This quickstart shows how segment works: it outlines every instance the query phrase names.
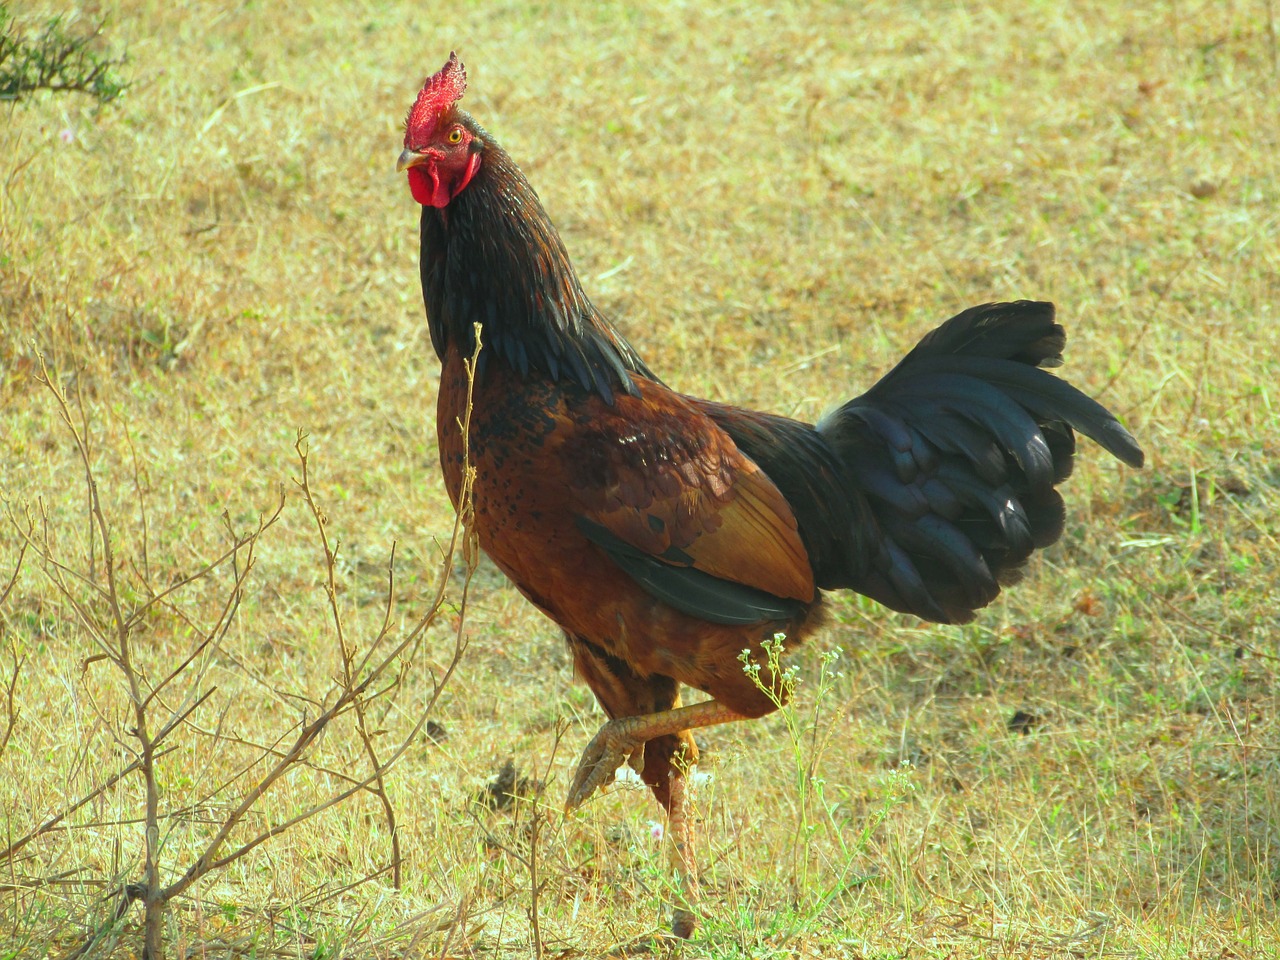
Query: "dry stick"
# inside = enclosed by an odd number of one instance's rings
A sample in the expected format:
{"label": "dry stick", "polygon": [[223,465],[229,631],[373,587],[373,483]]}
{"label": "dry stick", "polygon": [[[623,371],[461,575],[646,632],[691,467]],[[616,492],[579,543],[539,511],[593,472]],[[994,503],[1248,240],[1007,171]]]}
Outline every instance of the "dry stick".
{"label": "dry stick", "polygon": [[[470,910],[470,892],[464,894],[456,906],[454,915],[449,925],[437,956],[437,960],[446,960],[453,938],[459,927],[465,923]],[[417,931],[409,945],[410,949],[417,943],[422,931]],[[409,955],[407,950],[405,956]]]}
{"label": "dry stick", "polygon": [[318,886],[311,891],[299,897],[297,904],[299,908],[316,909],[321,905],[384,875],[389,871],[391,867],[383,867],[354,881],[345,884],[335,889],[330,888],[327,880],[322,881]]}
{"label": "dry stick", "polygon": [[[396,814],[381,771],[389,767],[381,762],[368,728],[366,704],[399,688],[405,675],[402,671],[388,686],[368,696],[358,695],[351,698],[356,714],[357,730],[374,771],[375,785],[371,791],[379,798],[387,819],[392,848],[392,865],[393,885],[397,890],[402,889],[402,855]],[[335,563],[339,548],[330,546],[326,530],[327,518],[320,510],[311,492],[305,451],[297,446],[303,465],[302,492],[316,523],[324,552],[327,578],[326,589],[338,639],[344,670],[344,688],[350,689],[354,680],[352,651],[346,640],[344,625],[337,604],[337,587],[335,575]],[[394,543],[388,569],[388,588],[382,625],[360,665],[361,670],[369,662],[370,656],[389,635],[392,609],[394,605],[394,563],[395,547]],[[446,575],[441,582],[448,582]]]}
{"label": "dry stick", "polygon": [[[464,457],[464,482],[460,499],[463,505],[455,520],[438,589],[431,605],[407,636],[370,670],[363,681],[342,693],[334,704],[301,730],[293,745],[232,812],[198,858],[184,874],[160,893],[165,902],[179,895],[209,872],[235,861],[269,839],[364,790],[381,774],[392,767],[411,746],[425,725],[428,717],[448,683],[466,647],[463,631],[464,616],[459,618],[452,657],[441,677],[432,677],[433,691],[414,726],[395,750],[372,775],[326,801],[316,804],[292,818],[270,828],[222,857],[217,856],[234,828],[257,801],[292,765],[334,717],[350,708],[352,699],[362,696],[406,650],[418,643],[442,606],[456,548],[464,533],[464,519],[470,517],[471,487],[475,472]],[[464,430],[469,430],[474,365],[469,367],[467,411],[463,424]],[[461,609],[465,615],[467,590],[471,580],[470,569],[464,585]],[[477,337],[476,353],[481,348]]]}
{"label": "dry stick", "polygon": [[58,399],[60,416],[74,434],[85,474],[85,481],[88,498],[87,506],[88,516],[88,532],[86,537],[89,550],[89,580],[96,582],[96,532],[93,504],[96,497],[96,484],[92,473],[88,431],[89,421],[83,404],[82,378],[75,377],[76,392],[81,424],[84,431],[83,437],[71,419],[69,406],[66,394],[55,385],[49,377],[44,361],[43,354],[38,354],[42,374],[36,376],[38,383],[43,378],[44,384],[50,388]]}
{"label": "dry stick", "polygon": [[155,772],[155,743],[149,731],[142,679],[133,662],[131,643],[131,629],[124,616],[117,585],[117,574],[109,526],[102,508],[92,467],[88,439],[88,417],[84,407],[82,390],[76,389],[81,424],[74,423],[66,396],[50,377],[43,355],[39,354],[41,372],[36,378],[49,388],[57,402],[59,415],[72,434],[84,471],[88,489],[90,524],[90,578],[96,580],[93,553],[95,539],[101,545],[104,578],[112,620],[115,661],[124,674],[133,708],[134,726],[130,731],[141,746],[141,767],[146,793],[144,920],[144,960],[163,960],[162,924],[164,903],[157,895],[160,887],[159,858],[159,790]]}
{"label": "dry stick", "polygon": [[[141,763],[141,759],[132,762],[95,788],[90,792],[47,820],[34,830],[0,851],[0,862],[10,859],[18,852],[32,841],[46,833],[58,828],[63,820],[108,790],[125,777],[139,769]],[[176,747],[170,747],[157,753],[157,759],[176,749]]]}
{"label": "dry stick", "polygon": [[[527,909],[530,920],[536,960],[540,960],[544,951],[540,930],[539,905],[541,891],[549,881],[545,879],[539,881],[538,861],[537,856],[542,813],[539,807],[539,798],[518,797],[511,793],[512,800],[520,805],[516,809],[522,809],[527,801],[533,812],[533,818],[530,824],[530,848],[527,856],[502,841],[482,822],[474,809],[468,809],[468,814],[484,835],[486,843],[501,850],[526,869],[530,877],[530,904]],[[569,722],[563,718],[558,718],[552,749],[541,781],[545,786],[563,737],[569,726]],[[535,774],[534,781],[539,781]]]}
{"label": "dry stick", "polygon": [[[463,418],[456,423],[461,433],[463,445],[463,462],[462,481],[454,523],[449,542],[443,553],[440,576],[429,609],[436,610],[443,604],[449,581],[453,571],[453,563],[457,547],[461,539],[467,570],[458,611],[459,615],[455,643],[455,651],[460,643],[464,649],[466,645],[462,640],[462,630],[470,584],[478,562],[478,542],[472,521],[474,516],[473,490],[475,471],[470,459],[469,436],[473,406],[475,375],[481,347],[481,324],[477,323],[473,325],[475,346],[471,359],[463,362],[467,380],[467,394]],[[414,656],[422,640],[423,630],[417,630],[410,636]],[[449,679],[457,660],[456,654],[440,680],[441,685]],[[359,667],[359,673],[365,669],[373,652],[371,648],[366,654]],[[408,645],[402,644],[398,652],[408,649]],[[436,694],[433,685],[433,701]]]}
{"label": "dry stick", "polygon": [[116,654],[107,642],[104,629],[90,610],[75,597],[65,579],[67,575],[79,581],[103,600],[107,600],[107,593],[99,586],[57,560],[50,548],[51,536],[48,529],[48,513],[43,501],[39,499],[38,504],[41,521],[41,531],[37,536],[29,505],[24,506],[26,526],[19,522],[10,505],[6,514],[15,531],[24,542],[34,548],[42,563],[44,574],[54,585],[90,635],[94,643],[103,651],[100,655],[87,659],[82,666],[86,667],[91,663],[104,658],[116,663]]}
{"label": "dry stick", "polygon": [[[362,682],[340,696],[336,702],[300,731],[294,743],[276,764],[225,819],[218,832],[183,876],[162,891],[162,898],[167,901],[180,894],[207,873],[235,861],[267,840],[364,790],[399,760],[425,725],[427,716],[461,656],[461,649],[456,650],[443,682],[438,685],[421,717],[393,754],[372,775],[357,782],[350,788],[263,832],[222,857],[216,856],[232,831],[248,811],[299,758],[332,720],[352,707],[352,699],[361,695],[386,668],[408,641],[406,640]],[[433,621],[435,611],[430,611],[423,623]],[[422,622],[413,634],[423,627]]]}
{"label": "dry stick", "polygon": [[[109,528],[101,504],[91,462],[87,433],[88,423],[81,394],[77,396],[81,423],[74,422],[66,395],[53,383],[43,356],[39,355],[41,371],[36,378],[53,392],[60,417],[71,432],[85,472],[93,534],[90,544],[90,575],[88,579],[108,601],[113,626],[106,630],[71,594],[61,576],[63,565],[55,563],[53,578],[112,662],[117,665],[125,676],[134,713],[134,725],[130,732],[142,746],[137,765],[142,772],[146,793],[144,828],[145,832],[145,882],[128,885],[116,911],[117,921],[134,898],[144,900],[144,959],[162,960],[164,949],[162,929],[166,900],[161,893],[159,866],[159,793],[155,766],[160,742],[213,694],[210,689],[180,714],[175,712],[156,737],[149,734],[147,709],[160,686],[143,695],[143,679],[132,660],[131,637],[137,615],[126,619],[119,597],[118,576]],[[279,514],[283,501],[274,518],[247,539],[250,555],[243,573],[236,579],[227,606],[233,615],[245,577],[253,565],[252,556],[257,537]],[[105,590],[96,582],[94,546],[101,544]],[[194,655],[163,680],[161,688],[179,675],[205,645],[201,644]],[[46,515],[43,556],[49,557]],[[237,547],[228,552],[235,557]]]}
{"label": "dry stick", "polygon": [[212,687],[199,696],[182,713],[174,713],[153,737],[153,744],[157,745],[165,739],[177,726],[183,722],[197,709],[217,691],[218,687]]}
{"label": "dry stick", "polygon": [[[531,801],[532,819],[530,830],[530,845],[528,863],[530,886],[530,915],[534,944],[534,952],[535,960],[542,960],[544,953],[544,946],[541,934],[539,904],[541,888],[538,877],[538,847],[543,817],[540,797],[534,796]],[[544,785],[548,782],[552,766],[564,735],[569,727],[569,722],[561,716],[557,721],[551,754],[548,758],[542,779]]]}
{"label": "dry stick", "polygon": [[[441,545],[438,540],[433,541],[440,553],[441,570],[430,606],[433,608],[443,603],[446,589],[453,571],[453,554],[455,544],[452,538],[447,547]],[[396,685],[388,690],[389,695],[382,709],[382,715],[384,719],[396,708],[403,685]],[[420,636],[418,640],[404,656],[402,670],[407,670],[409,664],[415,661],[426,636]],[[388,574],[390,580],[391,572],[389,567]]]}
{"label": "dry stick", "polygon": [[10,577],[8,582],[0,593],[0,607],[4,607],[3,606],[14,587],[20,574],[28,545],[25,539],[19,550],[19,556],[15,564],[13,572]]}
{"label": "dry stick", "polygon": [[[288,730],[272,745],[215,730],[208,730],[190,721],[187,726],[202,736],[208,737],[220,743],[251,748],[259,752],[259,756],[231,777],[193,802],[187,810],[197,808],[217,796],[225,789],[248,773],[252,768],[269,757],[284,757],[284,752],[276,747],[288,734]],[[339,781],[354,784],[361,782],[357,778],[334,768],[318,763],[308,757],[302,757],[298,761],[302,766]],[[169,815],[174,816],[185,811],[175,811]]]}
{"label": "dry stick", "polygon": [[[402,889],[402,857],[396,813],[386,788],[383,776],[379,773],[376,780],[376,788],[374,792],[382,804],[387,821],[392,851],[392,880],[394,889],[398,891]],[[356,700],[356,708],[357,730],[367,755],[375,770],[381,769],[381,763],[367,728],[363,700]]]}
{"label": "dry stick", "polygon": [[[99,500],[85,435],[73,420],[66,396],[54,384],[41,355],[41,380],[56,396],[60,415],[74,436],[89,486],[90,512],[95,537],[90,541],[91,553],[100,544],[103,551],[105,590],[93,571],[85,579],[54,560],[48,547],[48,515],[41,516],[46,530],[41,553],[53,563],[53,579],[108,656],[125,673],[137,725],[130,731],[142,746],[142,754],[125,772],[142,771],[146,785],[146,881],[126,887],[114,916],[118,922],[133,899],[144,899],[144,957],[161,960],[163,949],[161,925],[165,905],[211,871],[226,866],[273,837],[364,790],[380,778],[413,744],[451,677],[466,647],[460,616],[451,660],[441,676],[432,675],[433,693],[411,731],[387,760],[376,765],[372,775],[337,795],[261,833],[223,856],[218,855],[233,829],[271,786],[296,762],[333,719],[352,708],[410,647],[416,651],[443,603],[455,551],[465,528],[464,549],[471,562],[460,608],[464,612],[475,556],[474,531],[469,527],[473,471],[468,464],[464,473],[462,507],[456,519],[441,579],[433,604],[407,635],[356,684],[346,686],[336,702],[300,730],[292,746],[227,816],[205,850],[180,878],[162,889],[159,884],[158,855],[159,833],[155,761],[167,751],[156,749],[159,738],[148,734],[146,709],[151,698],[142,696],[142,678],[133,663],[130,643],[133,621],[124,617],[117,587],[117,575],[109,528]],[[108,630],[73,596],[62,577],[64,571],[86,582],[109,603],[114,629]],[[191,714],[189,709],[160,731],[163,737]],[[370,649],[353,676],[359,676],[374,653]],[[468,410],[462,428],[468,431],[471,407],[469,382]],[[149,605],[161,599],[168,591],[148,600]],[[81,402],[81,425],[88,424]],[[114,645],[106,644],[108,633],[114,634]],[[238,558],[235,546],[225,556]],[[256,537],[246,543],[252,551]],[[92,947],[93,937],[80,951]],[[235,590],[244,580],[238,575]],[[34,535],[34,523],[27,528]]]}
{"label": "dry stick", "polygon": [[[277,522],[285,503],[283,491],[281,491],[279,503],[275,511],[267,521],[260,521],[258,530],[235,539],[225,551],[192,574],[182,577],[151,596],[132,613],[127,622],[131,628],[145,618],[152,607],[164,601],[167,597],[192,583],[199,581],[230,560],[234,560],[246,546],[252,546],[260,535]],[[242,583],[244,578],[237,569],[236,584]]]}
{"label": "dry stick", "polygon": [[142,579],[144,583],[149,581],[150,575],[149,550],[149,527],[146,509],[146,501],[142,488],[138,458],[134,442],[124,423],[119,422],[130,451],[132,461],[135,498],[139,510],[141,526],[141,534],[140,543],[142,559]]}
{"label": "dry stick", "polygon": [[6,717],[3,731],[0,735],[0,756],[4,753],[18,720],[19,711],[15,703],[16,691],[21,669],[26,659],[25,655],[20,656],[15,647],[13,654],[13,663],[12,674],[4,683]]}
{"label": "dry stick", "polygon": [[[394,607],[395,593],[395,582],[394,565],[398,544],[393,540],[390,556],[387,563],[387,587],[382,624],[372,644],[371,649],[381,644],[390,633],[392,612]],[[379,722],[384,723],[394,708],[400,692],[404,687],[404,680],[407,675],[407,666],[414,658],[416,649],[403,661],[400,672],[388,686],[378,693],[368,698],[366,702],[372,702],[386,695],[387,701],[381,712]],[[359,714],[361,736],[364,736],[364,711]],[[397,872],[396,888],[400,889]]]}
{"label": "dry stick", "polygon": [[[466,571],[458,610],[459,614],[455,636],[455,651],[467,647],[462,632],[471,581],[478,561],[478,547],[472,521],[474,512],[472,491],[475,475],[469,452],[469,434],[473,405],[475,371],[481,346],[481,325],[474,324],[476,343],[471,359],[463,362],[467,377],[467,396],[463,418],[455,422],[461,433],[463,445],[463,475],[458,507],[449,542],[442,552],[441,569],[429,608],[434,611],[442,607],[453,570],[453,563],[461,533]],[[415,659],[425,636],[425,631],[417,631],[408,653],[403,655],[405,667]],[[399,683],[393,683],[370,699],[390,694],[386,710],[390,711],[395,704],[400,688]],[[389,564],[389,598],[385,611],[383,627],[374,644],[381,642],[387,630],[390,616],[390,595],[393,574]],[[365,670],[376,648],[370,647],[359,665],[357,672]],[[441,687],[450,677],[458,658],[456,653],[440,682]],[[436,678],[432,675],[433,691],[436,691]]]}
{"label": "dry stick", "polygon": [[[24,504],[24,513],[26,521],[26,529],[21,525],[14,513],[12,504],[6,502],[6,511],[11,524],[24,542],[40,551],[40,544],[49,544],[48,513],[42,498],[36,498],[41,520],[41,533],[37,536],[29,502]],[[102,600],[106,600],[107,595],[100,585],[57,560],[47,549],[40,552],[40,558],[43,564],[56,570],[60,576],[69,576],[78,581]]]}
{"label": "dry stick", "polygon": [[58,885],[71,885],[82,886],[87,883],[91,884],[95,882],[81,879],[71,880],[86,868],[73,868],[48,877],[38,877],[24,878],[6,883],[0,883],[0,892],[18,892]]}
{"label": "dry stick", "polygon": [[[18,710],[15,703],[16,691],[21,668],[25,661],[25,655],[20,655],[15,640],[12,646],[14,660],[12,675],[5,683],[6,718],[3,732],[0,736],[0,756],[4,753],[18,719]],[[28,545],[25,539],[20,546],[19,555],[12,574],[8,582],[0,593],[0,608],[2,608],[16,583],[20,574]]]}
{"label": "dry stick", "polygon": [[[219,646],[218,651],[221,656],[240,670],[253,683],[283,701],[300,701],[307,705],[318,709],[323,706],[320,700],[293,691],[285,690],[272,686],[266,678],[254,672],[253,668],[231,650]],[[197,624],[181,609],[172,605],[166,605],[167,610],[186,625],[194,633],[203,635],[205,631]],[[222,631],[224,636],[230,624],[230,620]],[[208,731],[199,730],[199,732],[209,735]]]}
{"label": "dry stick", "polygon": [[[279,519],[285,504],[284,495],[282,491],[275,512],[265,521],[260,519],[256,533],[236,540],[239,546],[247,546],[248,552],[243,569],[237,564],[234,580],[225,602],[213,627],[206,631],[198,631],[204,638],[194,647],[189,655],[155,685],[144,701],[144,707],[160,694],[165,687],[184,672],[189,665],[211,644],[217,649],[229,628],[239,607],[243,595],[244,585],[256,562],[257,539]],[[238,559],[238,548],[222,557]],[[149,607],[160,598],[153,597],[145,606]],[[129,624],[137,622],[139,614],[135,614]]]}
{"label": "dry stick", "polygon": [[[275,742],[270,744],[249,739],[233,734],[223,733],[220,729],[208,730],[195,723],[187,723],[190,729],[221,744],[251,748],[258,752],[258,757],[239,771],[192,803],[192,808],[200,806],[216,797],[225,789],[248,773],[253,767],[270,757],[281,758],[285,752],[278,748],[278,744],[291,732],[287,729]],[[306,756],[297,761],[303,766],[333,779],[351,784],[360,782],[356,778],[335,768],[318,763]]]}
{"label": "dry stick", "polygon": [[[352,670],[353,653],[347,643],[342,615],[338,607],[335,568],[338,545],[331,547],[326,528],[328,519],[320,510],[310,489],[307,452],[304,448],[304,437],[300,434],[295,445],[302,467],[301,486],[303,497],[313,517],[323,551],[326,571],[326,592],[342,660],[344,689],[350,690],[355,682]],[[387,820],[392,852],[391,868],[394,889],[402,889],[402,858],[395,810],[387,791],[385,781],[381,773],[376,773],[374,792],[381,803]],[[367,728],[364,700],[361,696],[353,699],[356,716],[357,731],[373,769],[377,771],[381,770],[381,763]],[[394,574],[392,571],[382,627],[370,648],[376,648],[387,635],[394,594]],[[393,543],[390,563],[394,562],[395,545]]]}

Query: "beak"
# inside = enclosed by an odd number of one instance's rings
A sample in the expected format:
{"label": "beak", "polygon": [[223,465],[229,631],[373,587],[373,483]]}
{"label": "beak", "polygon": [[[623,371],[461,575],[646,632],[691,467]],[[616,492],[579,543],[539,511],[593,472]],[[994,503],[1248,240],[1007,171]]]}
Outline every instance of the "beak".
{"label": "beak", "polygon": [[418,164],[425,162],[428,158],[426,154],[416,152],[406,147],[397,159],[396,166],[396,172],[398,173]]}

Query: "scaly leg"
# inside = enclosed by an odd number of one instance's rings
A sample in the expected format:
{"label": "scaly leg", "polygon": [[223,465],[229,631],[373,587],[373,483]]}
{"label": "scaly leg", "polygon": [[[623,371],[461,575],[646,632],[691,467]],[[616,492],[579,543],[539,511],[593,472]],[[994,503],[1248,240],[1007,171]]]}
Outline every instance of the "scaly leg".
{"label": "scaly leg", "polygon": [[670,807],[668,817],[668,828],[672,866],[680,880],[681,888],[681,901],[674,906],[672,916],[672,934],[685,939],[692,937],[698,920],[697,905],[700,898],[694,853],[693,829],[687,815],[686,794],[687,781],[684,769],[673,768],[670,783]]}
{"label": "scaly leg", "polygon": [[618,767],[644,743],[658,737],[747,718],[714,700],[646,715],[620,717],[606,722],[585,748],[571,784],[566,802],[566,812],[570,812],[587,800],[596,789],[613,782]]}
{"label": "scaly leg", "polygon": [[[746,718],[713,700],[646,715],[620,717],[605,724],[588,745],[575,773],[565,808],[569,812],[588,799],[597,788],[612,782],[620,765],[645,743],[659,737],[682,734],[689,730]],[[672,933],[681,938],[691,938],[697,923],[697,904],[699,897],[692,828],[687,812],[687,775],[684,766],[692,756],[675,756],[669,773],[667,809],[671,864],[679,877],[681,901],[673,908]]]}

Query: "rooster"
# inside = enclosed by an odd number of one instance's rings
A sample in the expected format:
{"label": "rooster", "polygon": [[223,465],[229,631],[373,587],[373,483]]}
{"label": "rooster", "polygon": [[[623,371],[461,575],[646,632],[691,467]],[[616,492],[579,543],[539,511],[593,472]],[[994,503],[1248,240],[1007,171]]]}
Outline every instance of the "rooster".
{"label": "rooster", "polygon": [[[575,666],[609,718],[586,748],[569,787],[566,809],[581,805],[629,760],[665,810],[682,894],[673,911],[672,932],[690,937],[697,920],[697,879],[685,799],[687,771],[697,760],[693,729],[763,716],[778,706],[764,643],[779,634],[793,648],[818,626],[825,590],[852,589],[894,609],[939,623],[964,623],[1020,577],[1031,553],[1056,541],[1064,527],[1064,502],[1055,487],[1071,474],[1078,431],[1133,468],[1144,462],[1139,445],[1104,407],[1041,368],[1059,365],[1066,338],[1050,303],[1023,301],[972,306],[933,330],[872,388],[813,424],[682,395],[665,386],[584,292],[565,248],[529,181],[495,139],[458,105],[466,88],[465,68],[454,54],[425,82],[408,115],[398,163],[421,210],[420,275],[431,341],[442,365],[436,424],[447,493],[458,508],[470,465],[473,528],[480,545],[525,596],[564,630]],[[683,706],[682,685],[704,692],[709,699]],[[469,378],[478,329],[481,347]]]}

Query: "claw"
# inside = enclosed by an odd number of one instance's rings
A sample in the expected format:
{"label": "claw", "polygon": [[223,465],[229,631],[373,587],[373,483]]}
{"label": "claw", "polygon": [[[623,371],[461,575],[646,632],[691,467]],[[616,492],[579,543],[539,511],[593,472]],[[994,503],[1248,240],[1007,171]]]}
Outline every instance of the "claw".
{"label": "claw", "polygon": [[638,775],[643,775],[645,764],[645,744],[641,743],[630,752],[626,760],[627,765]]}
{"label": "claw", "polygon": [[626,725],[619,721],[613,720],[603,725],[584,750],[573,778],[565,804],[566,813],[570,812],[585,802],[598,789],[609,785],[615,780],[617,769],[630,758],[634,766],[636,753],[641,753],[640,763],[643,764],[643,741],[639,742],[626,731]]}

